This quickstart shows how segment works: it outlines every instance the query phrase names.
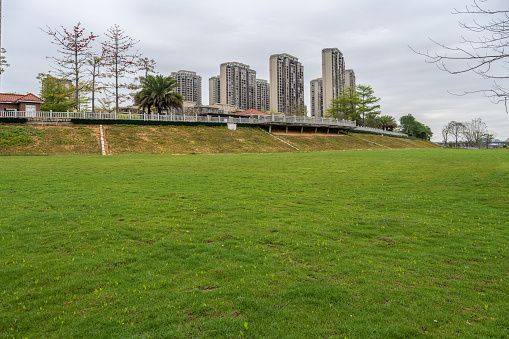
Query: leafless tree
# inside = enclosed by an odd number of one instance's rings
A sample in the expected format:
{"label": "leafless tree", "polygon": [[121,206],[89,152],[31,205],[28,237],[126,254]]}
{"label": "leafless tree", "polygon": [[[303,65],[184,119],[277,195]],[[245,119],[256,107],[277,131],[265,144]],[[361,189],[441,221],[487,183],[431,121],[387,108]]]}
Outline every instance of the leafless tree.
{"label": "leafless tree", "polygon": [[142,88],[141,83],[142,79],[146,78],[150,73],[154,73],[156,64],[155,60],[146,57],[142,58],[141,57],[137,59],[138,70],[144,72],[144,76],[139,76],[134,78],[132,82],[126,86],[131,92],[127,96],[134,101],[136,93]]}
{"label": "leafless tree", "polygon": [[138,61],[139,69],[140,71],[144,71],[145,75],[144,74],[145,78],[147,77],[149,73],[154,73],[156,64],[155,60],[144,57],[146,58],[139,58]]}
{"label": "leafless tree", "polygon": [[126,34],[124,30],[117,25],[113,25],[105,34],[108,40],[102,42],[103,50],[103,59],[107,70],[110,76],[114,78],[115,82],[112,86],[115,91],[115,110],[118,114],[119,100],[120,97],[119,92],[119,88],[127,88],[130,84],[123,84],[119,81],[130,74],[135,74],[138,70],[138,64],[137,62],[140,56],[138,51],[133,52],[131,51],[138,42]]}
{"label": "leafless tree", "polygon": [[6,52],[7,51],[3,48],[0,48],[0,73],[1,75],[4,71],[4,67],[9,67],[10,65],[8,64],[4,55]]}
{"label": "leafless tree", "polygon": [[465,127],[464,123],[460,122],[452,121],[447,125],[450,131],[452,137],[453,136],[455,140],[455,147],[459,146],[458,145],[458,141],[463,132],[463,131]]}
{"label": "leafless tree", "polygon": [[464,123],[464,128],[462,132],[467,142],[469,147],[472,146],[476,146],[480,148],[482,142],[488,132],[486,124],[479,118],[478,118],[468,122]]}
{"label": "leafless tree", "polygon": [[60,30],[47,27],[47,29],[40,29],[45,33],[52,37],[52,43],[58,46],[58,52],[60,56],[56,57],[50,57],[55,63],[54,69],[58,72],[58,76],[64,79],[72,81],[75,87],[75,102],[76,108],[79,104],[79,91],[83,88],[84,82],[82,81],[84,77],[83,69],[87,64],[92,42],[99,36],[92,33],[85,35],[85,29],[81,28],[81,24],[79,21],[72,30],[68,30],[62,26]]}
{"label": "leafless tree", "polygon": [[487,131],[484,136],[483,135],[486,146],[487,150],[488,149],[491,142],[495,139],[496,133],[495,133],[492,131]]}
{"label": "leafless tree", "polygon": [[493,80],[492,88],[482,88],[460,94],[480,92],[487,96],[495,103],[503,102],[508,111],[509,88],[502,86],[504,80],[509,79],[509,10],[507,1],[501,1],[477,0],[472,0],[472,4],[461,10],[455,10],[453,14],[472,17],[472,21],[460,22],[460,27],[477,37],[473,38],[462,36],[457,46],[449,46],[430,39],[443,50],[437,53],[423,52],[416,52],[427,57],[427,62],[434,63],[442,70],[452,74],[458,74],[472,72],[484,78]]}
{"label": "leafless tree", "polygon": [[180,114],[186,115],[189,116],[193,116],[198,115],[202,112],[201,111],[198,107],[188,107],[184,109],[183,109],[181,113],[177,113]]}
{"label": "leafless tree", "polygon": [[116,110],[114,105],[113,107],[114,101],[107,98],[100,98],[99,100],[98,98],[99,104],[99,108],[100,112],[106,113],[110,113]]}
{"label": "leafless tree", "polygon": [[451,128],[449,123],[442,128],[442,135],[444,143],[444,147],[447,147],[448,145],[448,138],[451,133]]}
{"label": "leafless tree", "polygon": [[103,59],[96,55],[90,54],[87,61],[89,66],[89,73],[91,77],[90,86],[90,91],[92,96],[91,100],[91,104],[92,112],[95,112],[95,92],[101,92],[105,87],[98,81],[102,77],[101,68],[103,65]]}

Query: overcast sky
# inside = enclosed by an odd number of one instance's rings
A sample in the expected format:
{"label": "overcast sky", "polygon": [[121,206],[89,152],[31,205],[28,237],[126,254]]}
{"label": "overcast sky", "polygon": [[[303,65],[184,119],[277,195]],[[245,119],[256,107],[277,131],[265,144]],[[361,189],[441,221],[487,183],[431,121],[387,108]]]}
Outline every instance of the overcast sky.
{"label": "overcast sky", "polygon": [[[321,76],[321,49],[332,47],[339,48],[345,56],[346,67],[354,69],[358,84],[370,85],[381,100],[382,114],[398,118],[410,113],[419,121],[431,127],[435,141],[442,141],[441,128],[450,121],[468,121],[474,118],[481,118],[500,140],[509,138],[509,117],[503,105],[495,105],[481,95],[456,96],[448,94],[491,87],[491,83],[469,74],[453,76],[440,71],[434,65],[425,63],[425,59],[411,51],[410,46],[417,50],[438,50],[428,38],[435,39],[447,45],[455,45],[464,33],[457,23],[469,18],[450,14],[456,8],[464,8],[471,0],[382,1],[378,0],[186,0],[180,1],[164,0],[90,0],[86,1],[66,0],[4,0],[2,11],[2,45],[7,51],[6,57],[11,66],[2,74],[0,91],[38,94],[40,86],[36,78],[38,73],[50,71],[50,60],[45,57],[56,55],[56,47],[39,28],[63,26],[70,29],[79,21],[86,30],[104,37],[104,32],[116,23],[130,36],[140,41],[136,47],[145,56],[157,62],[156,72],[166,75],[178,70],[196,71],[202,78],[203,103],[208,103],[208,79],[218,74],[220,63],[234,61],[250,65],[260,79],[269,79],[269,58],[271,54],[287,53],[299,58],[305,69],[306,103],[309,109],[309,81]],[[508,0],[491,0],[488,2],[500,5]]]}

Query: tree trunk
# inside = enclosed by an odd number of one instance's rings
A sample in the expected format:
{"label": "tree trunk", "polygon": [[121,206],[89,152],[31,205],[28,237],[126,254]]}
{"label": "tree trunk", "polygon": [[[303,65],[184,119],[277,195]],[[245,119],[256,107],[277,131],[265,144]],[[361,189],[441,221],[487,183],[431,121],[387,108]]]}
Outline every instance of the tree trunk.
{"label": "tree trunk", "polygon": [[118,52],[119,54],[118,47],[118,40],[116,43],[115,66],[115,70],[116,87],[116,112],[118,115],[119,109],[119,103],[118,86],[119,88],[118,81],[119,76],[118,67],[118,61],[119,63],[118,56]]}

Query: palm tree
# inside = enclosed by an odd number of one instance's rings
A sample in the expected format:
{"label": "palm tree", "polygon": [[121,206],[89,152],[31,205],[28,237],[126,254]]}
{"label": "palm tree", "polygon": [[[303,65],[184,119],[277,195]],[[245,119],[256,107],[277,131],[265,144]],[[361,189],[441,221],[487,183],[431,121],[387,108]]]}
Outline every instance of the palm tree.
{"label": "palm tree", "polygon": [[378,122],[378,123],[381,129],[390,131],[394,130],[397,126],[396,120],[391,116],[381,116],[377,118]]}
{"label": "palm tree", "polygon": [[179,93],[175,92],[176,87],[178,86],[178,82],[171,77],[165,77],[161,75],[148,75],[141,79],[142,90],[135,94],[135,104],[139,105],[144,110],[146,107],[150,115],[152,105],[156,108],[159,115],[162,110],[174,108],[179,109],[183,109],[183,96]]}

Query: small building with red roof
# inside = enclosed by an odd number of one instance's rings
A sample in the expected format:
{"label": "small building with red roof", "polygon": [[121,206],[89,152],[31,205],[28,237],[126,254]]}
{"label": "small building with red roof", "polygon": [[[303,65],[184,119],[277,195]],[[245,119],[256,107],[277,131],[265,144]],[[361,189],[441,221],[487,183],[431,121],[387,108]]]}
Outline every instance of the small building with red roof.
{"label": "small building with red roof", "polygon": [[40,107],[45,101],[31,93],[25,95],[15,94],[10,94],[0,93],[0,111],[23,111],[27,112],[26,116],[28,117],[32,116],[35,117],[35,112],[40,111]]}

